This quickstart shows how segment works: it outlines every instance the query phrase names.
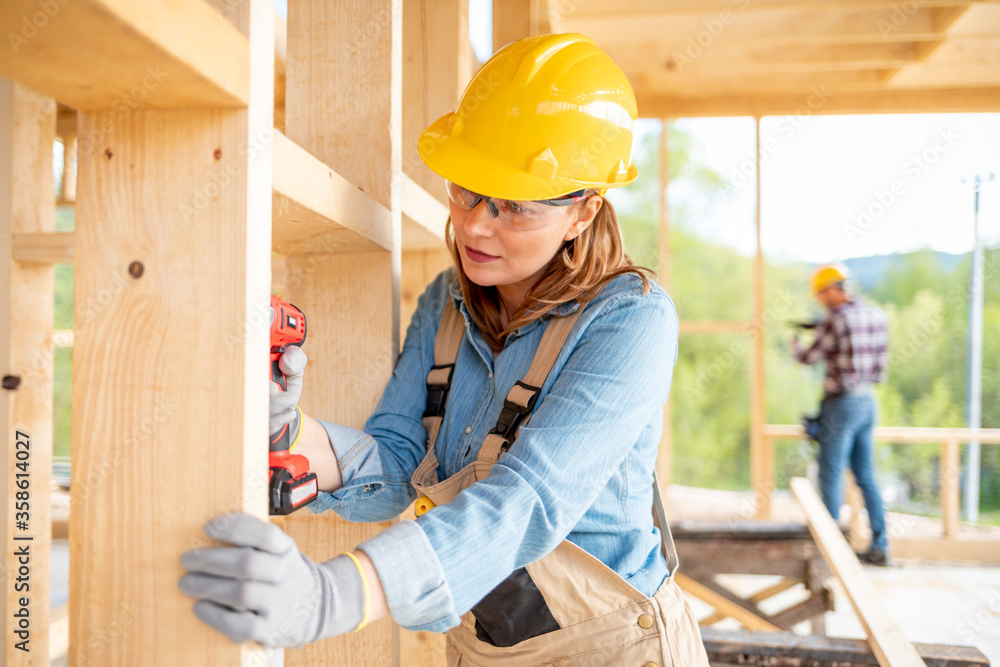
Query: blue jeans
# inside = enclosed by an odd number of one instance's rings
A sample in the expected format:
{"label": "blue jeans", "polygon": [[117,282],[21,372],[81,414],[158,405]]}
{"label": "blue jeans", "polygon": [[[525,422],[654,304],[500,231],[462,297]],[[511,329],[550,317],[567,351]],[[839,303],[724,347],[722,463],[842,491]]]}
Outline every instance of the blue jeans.
{"label": "blue jeans", "polygon": [[819,482],[822,499],[833,518],[838,519],[843,493],[843,471],[848,462],[863,496],[868,513],[872,536],[871,548],[886,551],[887,547],[884,508],[874,477],[874,444],[872,430],[876,422],[877,408],[874,397],[870,395],[846,394],[827,398],[821,404],[818,460],[819,464]]}

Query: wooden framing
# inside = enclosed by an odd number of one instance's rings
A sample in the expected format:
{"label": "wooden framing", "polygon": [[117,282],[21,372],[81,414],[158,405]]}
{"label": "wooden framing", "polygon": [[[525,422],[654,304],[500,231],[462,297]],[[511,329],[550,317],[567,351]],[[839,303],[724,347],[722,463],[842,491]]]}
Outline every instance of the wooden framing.
{"label": "wooden framing", "polygon": [[142,3],[125,0],[86,0],[39,2],[32,0],[8,0],[0,10],[0,32],[11,45],[0,59],[0,71],[79,110],[115,110],[126,114],[133,109],[244,106],[249,101],[248,39],[204,0],[150,0]]}
{"label": "wooden framing", "polygon": [[[266,516],[266,458],[261,438],[267,427],[267,328],[271,169],[269,133],[272,121],[273,8],[264,0],[219,6],[226,15],[220,33],[236,29],[250,45],[248,67],[253,84],[248,106],[238,110],[110,111],[81,112],[79,136],[102,137],[91,150],[80,151],[75,274],[73,408],[74,483],[72,489],[69,664],[135,665],[154,655],[163,663],[253,664],[263,658],[260,648],[236,645],[194,618],[190,600],[177,591],[180,552],[207,543],[200,530],[207,520],[224,512],[243,510]],[[199,16],[199,9],[172,17],[176,23]]]}
{"label": "wooden framing", "polygon": [[[949,561],[1000,562],[1000,540],[990,539],[958,538],[959,514],[959,480],[961,469],[959,458],[960,443],[975,439],[984,444],[1000,444],[1000,429],[936,428],[914,427],[875,427],[873,434],[876,441],[906,443],[941,443],[942,451],[940,459],[939,490],[942,514],[942,538],[913,537],[904,535],[894,537],[892,541],[893,551],[897,557]],[[761,435],[772,451],[774,439],[806,437],[800,425],[764,425]],[[759,488],[774,487],[773,477],[758,480]],[[856,514],[860,506],[856,501],[852,506]]]}
{"label": "wooden framing", "polygon": [[[788,632],[769,632],[765,633],[740,630],[726,630],[714,628],[702,628],[702,635],[711,664],[726,665],[756,665],[762,667],[800,667],[805,664],[812,665],[835,665],[839,667],[858,667],[878,664],[867,641],[813,635],[805,636]],[[971,647],[945,645],[913,644],[921,658],[938,667],[988,667],[990,662],[979,650]]]}
{"label": "wooden framing", "polygon": [[13,240],[23,235],[51,233],[54,225],[52,146],[55,139],[55,101],[8,79],[0,79],[0,322],[0,374],[6,379],[0,394],[0,428],[4,466],[1,500],[4,556],[0,563],[4,574],[3,617],[4,641],[2,665],[48,664],[50,534],[51,509],[50,494],[53,418],[52,410],[53,354],[51,336],[54,308],[52,299],[40,300],[38,294],[53,294],[53,267],[22,262],[15,256]]}
{"label": "wooden framing", "polygon": [[[289,2],[285,125],[287,137],[359,189],[377,205],[388,211],[389,233],[382,247],[332,256],[298,254],[286,260],[299,279],[287,288],[288,297],[308,314],[312,334],[309,338],[310,375],[300,405],[307,414],[361,429],[391,373],[399,351],[399,289],[402,209],[401,188],[402,137],[402,4],[386,0],[332,4],[324,0],[295,0]],[[394,658],[392,621],[386,618],[363,630],[284,652],[286,667],[322,664],[334,656],[343,664],[389,665]],[[292,514],[281,522],[307,555],[321,561],[349,549],[387,527],[388,523],[366,524],[348,523],[331,512],[313,516],[308,511]]]}
{"label": "wooden framing", "polygon": [[926,665],[913,645],[905,638],[877,597],[856,556],[851,550],[837,526],[808,480],[801,478],[793,478],[790,483],[791,489],[805,512],[810,529],[827,563],[839,579],[866,633],[871,648],[882,667],[916,667]]}

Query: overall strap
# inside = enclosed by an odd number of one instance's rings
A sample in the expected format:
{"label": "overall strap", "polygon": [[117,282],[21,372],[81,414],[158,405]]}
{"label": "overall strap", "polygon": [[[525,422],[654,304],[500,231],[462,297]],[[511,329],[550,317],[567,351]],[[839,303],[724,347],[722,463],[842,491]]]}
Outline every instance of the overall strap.
{"label": "overall strap", "polygon": [[666,560],[668,571],[668,576],[674,576],[679,566],[679,558],[669,524],[667,520],[657,476],[654,468],[653,477],[653,508],[654,522],[661,532],[661,550]]}
{"label": "overall strap", "polygon": [[516,382],[507,395],[496,425],[486,437],[477,457],[477,478],[482,479],[487,475],[490,468],[515,439],[518,426],[529,418],[540,390],[575,323],[586,307],[586,303],[582,303],[577,310],[567,316],[551,316],[531,364],[523,380]]}
{"label": "overall strap", "polygon": [[464,320],[460,312],[454,305],[453,301],[449,297],[444,307],[435,340],[434,355],[434,362],[426,378],[427,395],[425,412],[422,419],[428,435],[428,448],[433,449],[442,423],[448,394],[453,377],[456,358],[465,330]]}

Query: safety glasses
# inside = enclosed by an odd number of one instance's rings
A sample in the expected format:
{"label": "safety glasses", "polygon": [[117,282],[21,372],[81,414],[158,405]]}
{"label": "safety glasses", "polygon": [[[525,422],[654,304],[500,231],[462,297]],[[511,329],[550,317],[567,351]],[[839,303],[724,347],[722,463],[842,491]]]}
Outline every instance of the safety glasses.
{"label": "safety glasses", "polygon": [[530,231],[542,228],[560,219],[561,208],[572,204],[586,197],[586,190],[580,190],[558,198],[542,200],[508,200],[485,196],[467,189],[450,181],[445,181],[450,201],[462,210],[471,211],[480,201],[484,201],[491,216],[500,226],[513,231]]}

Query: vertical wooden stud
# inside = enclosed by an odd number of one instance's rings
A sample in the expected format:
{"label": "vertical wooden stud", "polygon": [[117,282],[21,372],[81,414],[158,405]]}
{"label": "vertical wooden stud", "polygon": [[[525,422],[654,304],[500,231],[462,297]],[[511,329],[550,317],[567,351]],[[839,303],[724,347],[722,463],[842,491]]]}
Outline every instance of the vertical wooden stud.
{"label": "vertical wooden stud", "polygon": [[[659,159],[658,172],[660,188],[659,207],[659,237],[658,272],[661,286],[672,294],[669,203],[667,197],[669,181],[669,135],[671,124],[670,119],[662,119],[659,147]],[[673,427],[672,412],[674,391],[672,390],[664,407],[663,420],[663,430],[658,454],[657,467],[658,479],[665,490],[672,484],[673,453]],[[668,496],[664,493],[664,503]]]}
{"label": "vertical wooden stud", "polygon": [[79,180],[76,236],[72,453],[73,457],[70,601],[70,665],[130,666],[147,663],[235,665],[263,664],[263,651],[252,645],[237,646],[191,613],[192,601],[177,590],[182,551],[209,544],[201,530],[206,520],[228,511],[247,511],[266,517],[267,367],[271,222],[271,149],[273,102],[273,7],[265,0],[232,3],[219,0],[219,9],[249,40],[251,98],[247,108],[157,111],[116,110],[80,113]]}
{"label": "vertical wooden stud", "polygon": [[939,491],[942,515],[943,533],[946,538],[953,538],[957,536],[959,520],[959,477],[960,473],[959,444],[957,438],[949,438],[943,442],[939,466],[939,474],[940,484]]}
{"label": "vertical wooden stud", "polygon": [[3,550],[4,607],[3,612],[3,665],[49,665],[48,632],[50,599],[51,489],[52,426],[54,281],[52,265],[16,262],[12,257],[12,235],[54,231],[54,184],[52,161],[56,111],[55,101],[7,79],[0,79],[0,374],[4,379],[4,388],[0,390],[0,429],[4,466],[2,500]]}
{"label": "vertical wooden stud", "polygon": [[[376,405],[399,352],[399,301],[401,217],[400,182],[402,149],[402,3],[385,0],[330,3],[325,0],[293,0],[289,2],[286,77],[286,132],[289,137],[388,209],[392,217],[393,247],[384,251],[319,256],[297,255],[288,257],[288,296],[309,318],[310,334],[306,350],[310,360],[301,406],[305,412],[317,417],[360,429]],[[389,665],[393,659],[392,623],[385,618],[364,630],[285,652],[286,666],[340,664]],[[289,516],[283,524],[307,555],[322,560],[349,549],[387,527],[389,523],[361,524],[345,522],[331,512],[319,516],[301,511]]]}

